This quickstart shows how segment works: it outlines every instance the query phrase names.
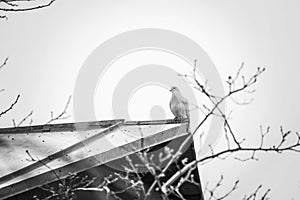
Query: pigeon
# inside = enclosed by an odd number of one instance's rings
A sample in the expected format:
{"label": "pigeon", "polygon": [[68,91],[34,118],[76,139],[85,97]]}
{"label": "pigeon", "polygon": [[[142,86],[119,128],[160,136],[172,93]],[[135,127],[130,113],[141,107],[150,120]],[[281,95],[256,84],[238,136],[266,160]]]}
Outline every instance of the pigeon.
{"label": "pigeon", "polygon": [[190,119],[189,107],[188,100],[184,97],[183,97],[180,91],[177,87],[173,86],[172,88],[171,86],[170,92],[172,92],[172,96],[169,104],[171,112],[173,113],[175,117],[174,120],[182,120],[186,117],[189,121]]}

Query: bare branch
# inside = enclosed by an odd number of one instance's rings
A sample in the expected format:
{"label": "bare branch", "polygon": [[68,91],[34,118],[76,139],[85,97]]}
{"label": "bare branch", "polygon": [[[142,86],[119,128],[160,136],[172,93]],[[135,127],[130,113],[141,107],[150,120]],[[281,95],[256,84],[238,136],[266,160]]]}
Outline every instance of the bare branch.
{"label": "bare branch", "polygon": [[[262,195],[259,199],[259,197],[257,196],[260,196],[258,194],[262,187],[262,185],[259,185],[255,190],[254,192],[249,195],[250,196],[245,195],[242,200],[256,200],[260,199],[261,200],[265,200],[270,199],[267,197],[268,193],[272,190],[271,189],[267,189]],[[258,198],[255,198],[257,197],[258,197]]]}
{"label": "bare branch", "polygon": [[[13,123],[14,127],[18,127],[22,125],[23,123],[29,119],[29,117],[33,115],[33,110],[28,113],[30,114],[28,114],[21,120],[20,121],[18,124],[16,124],[14,119],[13,118]],[[32,121],[33,122],[31,118],[29,125],[31,125]]]}
{"label": "bare branch", "polygon": [[66,119],[70,117],[70,115],[67,115],[66,117],[67,111],[67,109],[70,104],[71,100],[72,95],[71,97],[70,95],[65,106],[63,110],[60,114],[55,117],[53,115],[53,110],[51,113],[51,119],[45,124],[48,124],[58,120],[62,120]]}
{"label": "bare branch", "polygon": [[[28,11],[35,10],[43,8],[48,7],[54,3],[55,1],[56,0],[52,0],[46,4],[43,4],[35,6],[25,8],[21,8],[16,4],[11,3],[14,2],[22,2],[20,1],[18,1],[14,0],[16,1],[1,0],[0,2],[6,3],[8,5],[12,7],[8,8],[0,7],[0,11],[7,12],[17,12]],[[24,2],[33,2],[32,0],[28,0],[26,1],[22,1]]]}
{"label": "bare branch", "polygon": [[29,160],[33,162],[37,161],[42,164],[42,165],[46,167],[52,172],[53,172],[53,173],[61,184],[62,182],[62,181],[56,172],[49,166],[41,160],[37,158],[36,159],[30,154],[29,150],[25,150],[26,154],[28,155],[31,160]]}
{"label": "bare branch", "polygon": [[8,18],[4,15],[0,15],[0,19],[3,19],[8,20]]}
{"label": "bare branch", "polygon": [[10,106],[10,107],[0,113],[0,117],[1,117],[8,112],[13,109],[13,108],[17,103],[20,97],[20,95],[18,95],[15,100]]}
{"label": "bare branch", "polygon": [[238,181],[237,179],[231,189],[224,194],[218,197],[216,195],[216,191],[222,186],[224,178],[222,174],[219,180],[212,189],[209,189],[208,186],[208,182],[205,187],[204,194],[208,193],[207,196],[209,196],[205,199],[210,200],[214,199],[217,200],[222,200],[228,197],[236,190],[239,183],[239,179]]}
{"label": "bare branch", "polygon": [[[258,68],[256,73],[247,80],[243,77],[243,84],[235,89],[232,88],[232,84],[233,86],[236,78],[232,79],[230,76],[228,83],[230,87],[228,93],[224,96],[220,98],[218,98],[215,96],[209,93],[207,89],[204,84],[202,84],[197,80],[196,73],[196,59],[192,75],[185,75],[185,77],[193,78],[198,90],[202,93],[210,100],[214,107],[210,109],[210,110],[205,116],[195,129],[183,142],[177,151],[170,160],[162,171],[161,174],[165,174],[165,173],[172,163],[176,160],[182,155],[183,151],[183,150],[189,143],[193,136],[203,124],[207,121],[210,116],[215,115],[215,111],[219,111],[220,115],[224,121],[224,123],[228,130],[234,142],[237,147],[236,149],[241,149],[241,143],[244,141],[238,141],[228,121],[226,116],[223,112],[219,107],[227,98],[231,97],[237,93],[242,92],[242,91],[247,89],[253,85],[257,81],[257,77],[266,70],[264,69],[266,68]],[[147,193],[148,196],[150,193],[154,188],[157,183],[157,180],[155,180],[150,187]],[[243,63],[242,65],[238,71],[237,76],[239,75],[241,70],[243,66]]]}
{"label": "bare branch", "polygon": [[[6,57],[4,61],[0,66],[0,70],[6,65],[8,61],[8,57]],[[0,18],[5,18],[5,16],[3,17],[0,16]]]}

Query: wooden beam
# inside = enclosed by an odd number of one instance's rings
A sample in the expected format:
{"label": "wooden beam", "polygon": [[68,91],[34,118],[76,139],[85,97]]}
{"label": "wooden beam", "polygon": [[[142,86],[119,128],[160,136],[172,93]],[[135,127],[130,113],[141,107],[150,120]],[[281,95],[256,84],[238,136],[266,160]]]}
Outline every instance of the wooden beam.
{"label": "wooden beam", "polygon": [[52,182],[58,180],[57,175],[62,179],[66,177],[71,173],[78,173],[89,169],[106,163],[126,156],[150,147],[152,147],[177,138],[187,135],[186,131],[187,125],[183,124],[163,131],[145,138],[142,138],[130,143],[124,145],[86,158],[53,170],[19,182],[2,188],[0,190],[0,199],[5,198],[11,197],[15,195]]}
{"label": "wooden beam", "polygon": [[157,120],[141,121],[127,121],[123,124],[126,125],[155,125],[172,124],[178,124],[187,123],[188,121],[188,119],[184,119],[180,121],[181,120],[168,119],[166,120]]}
{"label": "wooden beam", "polygon": [[35,133],[47,132],[68,131],[72,131],[81,130],[79,131],[98,129],[99,127],[104,128],[108,127],[118,122],[123,121],[125,126],[126,125],[149,125],[170,124],[176,124],[185,123],[189,120],[185,119],[181,121],[172,119],[162,120],[158,120],[136,121],[126,121],[124,122],[124,119],[117,119],[115,120],[110,120],[98,121],[86,122],[68,123],[54,124],[50,124],[31,126],[14,127],[4,128],[0,128],[0,134],[14,134]]}
{"label": "wooden beam", "polygon": [[102,137],[110,133],[121,126],[123,123],[123,121],[120,121],[106,129],[94,135],[72,145],[45,158],[37,161],[32,164],[25,167],[14,172],[1,177],[0,180],[0,184],[2,184],[24,174],[34,170],[42,166],[46,165],[50,162],[71,152],[84,147],[84,145],[88,144],[93,141]]}
{"label": "wooden beam", "polygon": [[34,133],[48,132],[65,131],[74,131],[78,130],[82,131],[87,130],[99,129],[99,127],[104,128],[108,127],[115,124],[119,122],[124,122],[124,119],[119,119],[115,120],[106,120],[102,121],[84,122],[71,123],[53,124],[40,125],[32,126],[15,127],[5,128],[0,128],[0,134],[15,134]]}

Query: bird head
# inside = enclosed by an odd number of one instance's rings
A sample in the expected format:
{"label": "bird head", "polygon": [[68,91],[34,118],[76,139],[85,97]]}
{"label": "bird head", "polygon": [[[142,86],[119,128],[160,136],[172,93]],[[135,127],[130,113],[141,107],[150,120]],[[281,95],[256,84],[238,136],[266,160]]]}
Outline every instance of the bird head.
{"label": "bird head", "polygon": [[179,90],[176,86],[172,86],[170,90],[170,92],[172,92],[179,91]]}

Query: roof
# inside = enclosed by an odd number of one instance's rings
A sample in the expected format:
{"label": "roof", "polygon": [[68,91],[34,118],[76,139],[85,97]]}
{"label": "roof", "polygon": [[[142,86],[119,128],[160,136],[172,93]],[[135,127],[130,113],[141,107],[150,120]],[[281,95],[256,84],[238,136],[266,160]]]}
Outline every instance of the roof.
{"label": "roof", "polygon": [[182,136],[186,135],[186,122],[181,122],[170,120],[140,121],[126,121],[121,119],[119,120],[114,120],[87,122],[58,124],[33,126],[0,129],[0,157],[5,158],[6,162],[0,162],[0,199],[12,196],[25,191],[54,181],[67,176],[71,173],[77,173],[106,163],[149,147],[155,146]]}

